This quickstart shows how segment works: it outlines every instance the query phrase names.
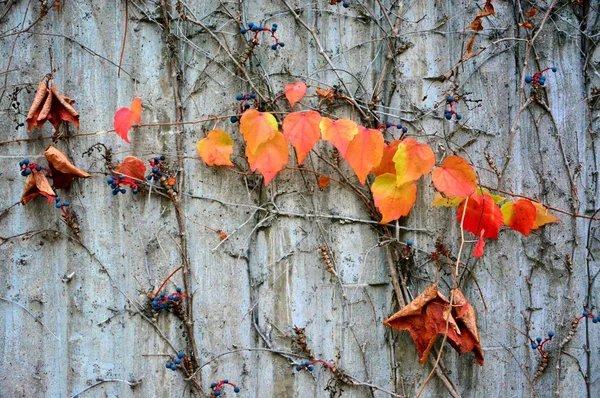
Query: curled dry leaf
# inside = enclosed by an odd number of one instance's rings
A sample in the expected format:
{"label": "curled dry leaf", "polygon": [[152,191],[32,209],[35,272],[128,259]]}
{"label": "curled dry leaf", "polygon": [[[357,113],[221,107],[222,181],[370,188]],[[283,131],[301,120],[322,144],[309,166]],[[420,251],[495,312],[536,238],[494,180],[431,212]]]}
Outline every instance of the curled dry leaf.
{"label": "curled dry leaf", "polygon": [[530,21],[526,21],[522,23],[519,23],[519,27],[520,26],[526,29],[531,29],[533,26],[531,22]]}
{"label": "curled dry leaf", "polygon": [[478,17],[473,20],[473,22],[465,29],[469,30],[478,31],[482,31],[483,29],[482,21],[480,17]]}
{"label": "curled dry leaf", "polygon": [[43,153],[47,160],[51,171],[52,172],[53,184],[56,189],[62,189],[67,188],[76,177],[82,178],[86,178],[90,177],[90,174],[78,168],[72,164],[65,154],[53,146],[51,145]]}
{"label": "curled dry leaf", "polygon": [[483,9],[478,12],[477,17],[479,18],[486,17],[492,15],[490,16],[495,16],[495,10],[492,3],[492,0],[486,0],[486,3]]}
{"label": "curled dry leaf", "polygon": [[21,202],[24,206],[26,204],[39,195],[43,195],[47,199],[49,203],[53,202],[56,196],[46,177],[43,173],[36,170],[32,170],[32,174],[28,176],[25,182],[24,188],[21,200]]}
{"label": "curled dry leaf", "polygon": [[473,51],[473,47],[476,39],[476,34],[473,34],[472,38],[469,41],[466,46],[466,54],[462,57],[463,61],[468,59],[475,55]]}
{"label": "curled dry leaf", "polygon": [[460,289],[454,289],[452,296],[452,314],[459,328],[461,337],[460,344],[456,344],[456,341],[449,339],[450,344],[460,353],[473,352],[477,361],[481,367],[485,364],[476,322],[476,314],[474,309],[465,297]]}
{"label": "curled dry leaf", "polygon": [[436,285],[432,284],[410,303],[388,319],[384,319],[384,324],[390,327],[400,330],[408,330],[415,343],[419,356],[419,363],[424,364],[430,351],[440,334],[448,334],[448,339],[459,347],[461,343],[460,331],[457,324],[453,318],[448,312],[449,302],[438,290]]}
{"label": "curled dry leaf", "polygon": [[50,84],[49,90],[45,81],[41,81],[39,85],[35,96],[27,116],[28,132],[35,127],[40,129],[47,120],[54,126],[57,133],[63,120],[72,123],[79,129],[79,113],[71,106],[75,101],[60,94],[54,82]]}

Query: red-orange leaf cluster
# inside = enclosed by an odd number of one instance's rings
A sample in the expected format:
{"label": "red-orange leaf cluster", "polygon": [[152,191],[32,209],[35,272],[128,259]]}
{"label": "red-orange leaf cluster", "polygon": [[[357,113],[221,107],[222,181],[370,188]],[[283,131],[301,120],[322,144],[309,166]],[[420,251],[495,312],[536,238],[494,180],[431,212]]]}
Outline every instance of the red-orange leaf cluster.
{"label": "red-orange leaf cluster", "polygon": [[128,137],[128,133],[134,123],[141,123],[142,102],[140,98],[134,98],[131,104],[130,108],[121,108],[115,113],[114,120],[114,128],[118,136],[120,137],[128,143],[131,143]]}
{"label": "red-orange leaf cluster", "polygon": [[264,176],[264,184],[267,185],[287,163],[288,161],[289,150],[287,142],[283,134],[276,132],[273,137],[259,145],[253,153],[247,145],[246,154],[251,170],[254,171],[258,170]]}
{"label": "red-orange leaf cluster", "polygon": [[384,325],[400,330],[408,330],[413,339],[419,355],[419,363],[424,364],[431,349],[440,335],[446,335],[451,345],[460,353],[473,351],[479,364],[483,366],[483,356],[479,340],[474,309],[470,305],[459,290],[455,290],[453,297],[453,304],[457,307],[451,307],[447,298],[440,293],[436,285],[432,284],[410,303],[388,319],[384,320]]}

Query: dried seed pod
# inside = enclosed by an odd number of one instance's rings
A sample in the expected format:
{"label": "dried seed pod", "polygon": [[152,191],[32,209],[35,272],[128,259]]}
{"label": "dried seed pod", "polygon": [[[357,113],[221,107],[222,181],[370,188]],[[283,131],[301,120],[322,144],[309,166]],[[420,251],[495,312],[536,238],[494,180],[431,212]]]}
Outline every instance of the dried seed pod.
{"label": "dried seed pod", "polygon": [[334,264],[331,257],[329,253],[329,249],[325,246],[320,246],[319,248],[321,257],[326,266],[326,270],[331,273],[331,274],[336,275]]}
{"label": "dried seed pod", "polygon": [[310,359],[314,359],[314,356],[311,349],[310,348],[307,343],[305,332],[305,328],[295,327],[293,328],[297,338],[297,342],[301,348],[303,352],[307,354],[307,355]]}
{"label": "dried seed pod", "polygon": [[546,352],[542,352],[538,364],[533,380],[535,380],[542,375],[544,371],[545,371],[549,364],[550,357],[548,353]]}

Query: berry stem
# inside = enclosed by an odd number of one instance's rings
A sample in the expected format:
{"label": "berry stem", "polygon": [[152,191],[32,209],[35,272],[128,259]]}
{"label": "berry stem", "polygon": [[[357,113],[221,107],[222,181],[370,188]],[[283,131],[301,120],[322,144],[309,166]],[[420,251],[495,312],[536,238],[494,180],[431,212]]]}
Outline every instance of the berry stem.
{"label": "berry stem", "polygon": [[163,288],[166,284],[171,278],[176,273],[184,267],[182,266],[181,266],[176,269],[165,279],[156,292],[153,297],[154,298],[156,298],[160,293]]}

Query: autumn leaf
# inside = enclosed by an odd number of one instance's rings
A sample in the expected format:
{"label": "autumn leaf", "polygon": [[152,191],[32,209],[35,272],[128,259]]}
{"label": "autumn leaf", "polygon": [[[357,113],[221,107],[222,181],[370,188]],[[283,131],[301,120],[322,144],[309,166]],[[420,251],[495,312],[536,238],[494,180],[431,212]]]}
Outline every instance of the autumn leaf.
{"label": "autumn leaf", "polygon": [[526,21],[522,23],[517,24],[520,26],[526,29],[531,29],[533,26],[531,22],[530,21]]}
{"label": "autumn leaf", "polygon": [[39,83],[37,91],[27,116],[28,132],[35,127],[40,129],[47,120],[54,126],[56,132],[58,133],[62,121],[66,121],[72,123],[79,129],[79,115],[72,105],[75,101],[60,94],[54,82],[50,84],[49,90],[45,81]]}
{"label": "autumn leaf", "polygon": [[365,184],[367,176],[372,169],[379,165],[383,155],[384,138],[380,130],[372,129],[368,129],[362,126],[358,126],[358,133],[348,145],[345,158],[355,172],[361,184]]}
{"label": "autumn leaf", "polygon": [[396,220],[403,216],[407,216],[416,200],[417,187],[414,181],[409,181],[399,185],[397,183],[396,174],[386,173],[376,177],[371,187],[374,203],[377,208],[382,215],[381,224],[385,224],[391,221]]}
{"label": "autumn leaf", "polygon": [[452,300],[452,314],[460,331],[461,339],[458,345],[455,340],[449,339],[449,343],[461,354],[467,352],[473,352],[477,361],[480,366],[484,366],[484,359],[476,322],[476,314],[474,309],[465,297],[460,289],[453,289]]}
{"label": "autumn leaf", "polygon": [[51,145],[43,153],[49,165],[52,174],[53,184],[56,189],[62,189],[67,188],[76,177],[83,178],[89,178],[91,175],[73,165],[64,153]]}
{"label": "autumn leaf", "polygon": [[396,153],[393,158],[395,165],[395,173],[397,177],[397,186],[406,182],[418,180],[421,176],[429,173],[435,164],[435,156],[431,148],[426,143],[419,143],[412,138],[405,138],[399,145]]}
{"label": "autumn leaf", "polygon": [[205,163],[209,166],[233,166],[233,164],[230,160],[230,157],[233,152],[234,143],[230,136],[225,132],[221,130],[213,130],[209,132],[208,136],[198,142],[197,147],[198,154]]}
{"label": "autumn leaf", "polygon": [[532,203],[536,209],[536,217],[532,226],[530,229],[535,230],[549,223],[559,222],[561,220],[550,213],[547,208],[546,208],[540,203],[532,201]]}
{"label": "autumn leaf", "polygon": [[485,240],[484,242],[483,236],[480,236],[474,248],[473,255],[473,256],[478,258],[483,256],[484,254]]}
{"label": "autumn leaf", "polygon": [[286,139],[288,139],[296,150],[299,164],[303,163],[307,155],[314,146],[319,140],[321,134],[320,129],[321,115],[315,111],[309,111],[307,112],[296,112],[288,114],[283,121],[283,133]]}
{"label": "autumn leaf", "polygon": [[330,180],[329,177],[325,176],[320,176],[318,179],[318,185],[320,190],[322,190],[329,185]]}
{"label": "autumn leaf", "polygon": [[428,356],[430,351],[440,334],[444,335],[447,331],[448,340],[452,341],[459,346],[461,341],[459,328],[452,316],[448,316],[449,301],[439,292],[436,285],[432,284],[410,303],[388,319],[383,320],[385,325],[398,330],[408,330],[415,343],[419,356],[419,363],[424,364]]}
{"label": "autumn leaf", "polygon": [[527,13],[526,11],[526,15],[529,19],[530,18],[534,17],[537,13],[537,9],[535,8],[531,8]]}
{"label": "autumn leaf", "polygon": [[131,178],[135,182],[143,181],[145,179],[146,165],[142,160],[137,158],[133,156],[127,156],[123,161],[123,162],[117,165],[114,170],[118,175],[122,175],[126,178]]}
{"label": "autumn leaf", "polygon": [[500,209],[489,195],[485,194],[480,195],[474,194],[469,197],[462,202],[457,209],[457,220],[461,224],[465,203],[467,203],[466,210],[464,217],[464,229],[476,235],[488,238],[497,239],[500,228],[503,224],[503,220],[502,213]]}
{"label": "autumn leaf", "polygon": [[478,12],[477,17],[480,18],[490,16],[490,15],[495,16],[495,10],[492,3],[492,0],[486,0],[486,3],[483,9]]}
{"label": "autumn leaf", "polygon": [[372,170],[371,169],[371,173],[377,176],[388,173],[395,174],[396,172],[395,164],[393,160],[401,140],[395,140],[388,144],[384,144],[383,154],[382,159],[379,165]]}
{"label": "autumn leaf", "polygon": [[347,119],[339,119],[335,121],[325,117],[322,117],[320,124],[320,128],[323,139],[332,143],[338,150],[343,158],[346,159],[346,152],[349,144],[358,133],[358,126],[354,121]]}
{"label": "autumn leaf", "polygon": [[118,136],[120,137],[128,143],[131,143],[128,137],[128,133],[134,123],[141,123],[142,102],[140,98],[134,98],[131,104],[130,108],[120,108],[116,113],[114,117],[114,128]]}
{"label": "autumn leaf", "polygon": [[[44,117],[39,123],[38,118],[49,92],[45,81],[41,81],[38,86],[37,92],[31,105],[26,119],[28,126],[27,132],[29,133],[33,127],[39,128],[43,125],[46,120]],[[49,107],[47,112],[49,114]]]}
{"label": "autumn leaf", "polygon": [[531,201],[524,199],[520,199],[514,202],[507,202],[500,208],[503,216],[504,224],[508,226],[508,227],[521,233],[525,236],[529,236],[531,229],[536,218],[536,208]]}
{"label": "autumn leaf", "polygon": [[249,149],[249,147],[246,148],[246,155],[252,171],[258,170],[264,177],[264,184],[267,185],[283,167],[288,161],[289,150],[287,141],[282,133],[276,132],[274,136],[269,140],[260,144],[253,154]]}
{"label": "autumn leaf", "polygon": [[293,84],[286,84],[285,89],[285,95],[289,102],[291,107],[293,108],[295,104],[303,98],[306,93],[307,88],[304,82],[300,81]]}
{"label": "autumn leaf", "polygon": [[472,49],[473,49],[474,44],[476,39],[476,34],[473,34],[472,38],[469,41],[466,46],[466,53],[463,57],[462,59],[463,61],[468,59],[475,55]]}
{"label": "autumn leaf", "polygon": [[448,196],[453,196],[466,197],[473,193],[477,188],[477,177],[471,165],[464,159],[455,155],[450,155],[444,159],[442,166],[435,169],[432,174],[432,178],[435,188]]}
{"label": "autumn leaf", "polygon": [[260,145],[272,139],[278,132],[278,122],[272,114],[265,112],[260,112],[255,109],[249,109],[242,114],[240,121],[240,130],[247,144],[247,152],[254,154]]}
{"label": "autumn leaf", "polygon": [[316,92],[316,94],[324,100],[328,100],[330,102],[334,102],[335,98],[333,89],[325,90],[317,89]]}
{"label": "autumn leaf", "polygon": [[484,29],[482,23],[482,21],[480,17],[476,17],[473,21],[466,29],[467,30],[480,31]]}
{"label": "autumn leaf", "polygon": [[48,203],[52,203],[55,199],[56,195],[49,183],[45,175],[41,172],[33,169],[31,174],[26,179],[21,200],[21,204],[25,205],[40,194],[47,198]]}
{"label": "autumn leaf", "polygon": [[[444,196],[439,192],[437,192],[431,204],[432,206],[441,207],[455,207],[459,205],[466,197],[454,196]],[[506,198],[498,195],[492,194],[486,189],[478,187],[476,191],[478,195],[479,194],[488,194],[493,199],[496,204],[499,204],[506,200]]]}

